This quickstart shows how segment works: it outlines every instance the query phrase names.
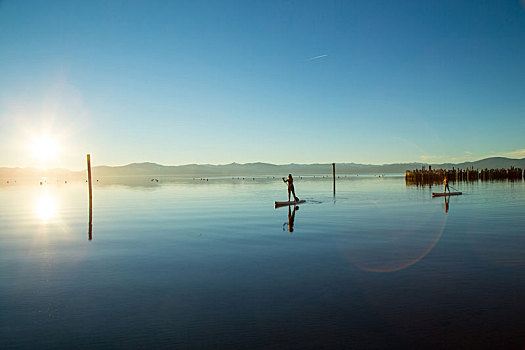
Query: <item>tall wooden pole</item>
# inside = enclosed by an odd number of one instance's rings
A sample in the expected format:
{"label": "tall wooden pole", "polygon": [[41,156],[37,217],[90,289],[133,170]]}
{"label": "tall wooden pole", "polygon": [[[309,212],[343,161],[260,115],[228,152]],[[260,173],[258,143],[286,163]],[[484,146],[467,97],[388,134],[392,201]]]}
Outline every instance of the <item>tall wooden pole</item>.
{"label": "tall wooden pole", "polygon": [[335,163],[332,163],[333,173],[333,193],[334,197],[336,193],[336,182],[335,167]]}
{"label": "tall wooden pole", "polygon": [[92,240],[92,184],[91,165],[90,154],[87,154],[87,166],[88,176],[89,196],[89,237],[88,235],[89,240]]}

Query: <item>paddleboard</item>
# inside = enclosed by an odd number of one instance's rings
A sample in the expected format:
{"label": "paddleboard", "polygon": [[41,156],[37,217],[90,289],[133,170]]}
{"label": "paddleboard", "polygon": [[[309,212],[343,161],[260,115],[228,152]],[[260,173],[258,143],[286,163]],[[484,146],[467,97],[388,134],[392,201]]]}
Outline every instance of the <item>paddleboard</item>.
{"label": "paddleboard", "polygon": [[451,196],[458,195],[462,195],[462,192],[448,192],[446,193],[432,193],[432,197]]}
{"label": "paddleboard", "polygon": [[275,201],[275,207],[277,207],[293,205],[301,204],[307,202],[304,200],[300,200],[298,201],[285,201],[281,202],[279,201]]}

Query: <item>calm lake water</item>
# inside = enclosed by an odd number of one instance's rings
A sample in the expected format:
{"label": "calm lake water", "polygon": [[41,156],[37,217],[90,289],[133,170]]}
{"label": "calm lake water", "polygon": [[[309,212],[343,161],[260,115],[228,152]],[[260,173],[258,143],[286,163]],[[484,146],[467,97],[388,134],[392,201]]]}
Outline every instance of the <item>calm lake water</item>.
{"label": "calm lake water", "polygon": [[442,188],[406,187],[403,177],[354,176],[338,180],[337,197],[333,198],[331,179],[296,179],[297,196],[308,201],[294,212],[286,207],[274,209],[274,200],[286,200],[286,188],[280,179],[223,179],[166,181],[137,180],[127,185],[109,184],[104,179],[95,184],[92,235],[89,241],[87,184],[83,183],[59,184],[4,184],[0,186],[0,348],[160,348],[394,348],[524,348],[525,342],[525,188],[524,182],[455,184],[464,195],[451,198],[446,206],[444,198],[431,199],[431,192]]}

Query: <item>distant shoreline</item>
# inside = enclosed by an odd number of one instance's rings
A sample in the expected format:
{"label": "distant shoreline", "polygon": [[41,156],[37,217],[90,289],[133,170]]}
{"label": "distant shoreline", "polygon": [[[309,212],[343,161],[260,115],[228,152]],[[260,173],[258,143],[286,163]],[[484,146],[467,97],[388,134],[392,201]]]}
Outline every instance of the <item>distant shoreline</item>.
{"label": "distant shoreline", "polygon": [[[237,177],[285,175],[289,173],[306,176],[320,176],[332,174],[332,163],[318,164],[291,164],[279,165],[267,163],[247,163],[243,164],[235,163],[223,165],[206,165],[193,164],[174,166],[166,166],[147,162],[145,163],[134,163],[122,166],[93,166],[93,175],[100,177],[133,177],[140,176],[163,177],[167,176],[191,178],[196,177]],[[430,166],[435,169],[470,168],[479,169],[492,169],[516,167],[525,168],[525,159],[515,159],[500,157],[492,157],[473,162],[433,164],[425,163],[400,163],[377,165],[349,163],[336,163],[336,173],[340,175],[375,174],[402,174],[407,170],[419,169]],[[0,178],[5,179],[25,178],[29,177],[34,178],[46,177],[51,178],[85,178],[85,171],[73,171],[65,169],[8,168],[0,166]]]}

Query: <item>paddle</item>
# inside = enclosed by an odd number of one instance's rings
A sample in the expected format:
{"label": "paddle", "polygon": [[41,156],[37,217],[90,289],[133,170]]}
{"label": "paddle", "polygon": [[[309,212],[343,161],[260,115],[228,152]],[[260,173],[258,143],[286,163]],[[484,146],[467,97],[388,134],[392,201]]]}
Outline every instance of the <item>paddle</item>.
{"label": "paddle", "polygon": [[454,191],[459,192],[459,190],[458,190],[452,186],[450,184],[449,187],[451,187]]}

